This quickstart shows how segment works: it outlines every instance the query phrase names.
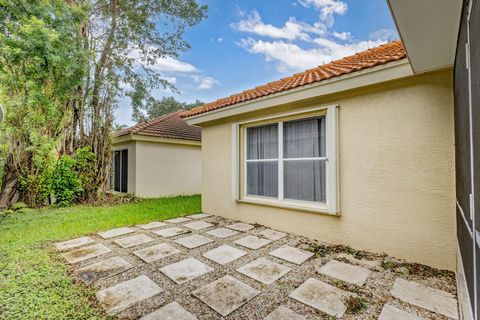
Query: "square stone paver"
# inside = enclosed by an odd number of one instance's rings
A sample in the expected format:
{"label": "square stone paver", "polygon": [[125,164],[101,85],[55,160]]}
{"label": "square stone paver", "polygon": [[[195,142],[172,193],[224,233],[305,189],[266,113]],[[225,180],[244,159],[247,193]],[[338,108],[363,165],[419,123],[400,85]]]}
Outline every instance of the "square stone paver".
{"label": "square stone paver", "polygon": [[458,319],[457,305],[457,301],[454,296],[447,292],[425,286],[415,282],[409,281],[400,278],[396,278],[391,294],[395,297],[405,302],[446,316],[454,319]]}
{"label": "square stone paver", "polygon": [[175,240],[175,242],[189,249],[197,248],[198,247],[202,246],[211,242],[213,242],[213,240],[204,236],[196,234],[193,234],[193,235],[182,238]]}
{"label": "square stone paver", "polygon": [[291,269],[287,267],[277,263],[271,261],[265,258],[260,258],[252,262],[237,269],[237,271],[253,279],[265,284],[270,284],[279,279],[289,272]]}
{"label": "square stone paver", "polygon": [[135,251],[132,253],[134,254],[144,261],[148,263],[156,261],[161,259],[175,254],[180,253],[180,251],[173,247],[167,244],[163,243],[158,245]]}
{"label": "square stone paver", "polygon": [[342,300],[342,291],[335,287],[313,278],[310,278],[290,294],[289,297],[325,313],[331,316],[340,317],[346,312],[346,308]]}
{"label": "square stone paver", "polygon": [[290,309],[284,306],[280,306],[277,308],[272,312],[263,319],[265,320],[306,320],[306,318],[296,313]]}
{"label": "square stone paver", "polygon": [[118,284],[103,290],[97,291],[96,296],[100,303],[105,307],[108,314],[113,315],[128,308],[129,307],[141,301],[149,298],[164,291],[158,285],[145,275],[142,275],[138,277]]}
{"label": "square stone paver", "polygon": [[179,262],[168,265],[161,268],[160,267],[160,271],[165,274],[168,278],[172,279],[175,283],[180,284],[187,282],[203,275],[214,270],[214,269],[194,258],[188,258]]}
{"label": "square stone paver", "polygon": [[207,228],[214,226],[213,224],[207,222],[201,221],[196,221],[188,223],[187,223],[182,226],[195,230],[199,230]]}
{"label": "square stone paver", "polygon": [[115,240],[114,242],[123,248],[128,248],[155,241],[154,240],[154,239],[147,235],[143,234],[137,234],[139,235],[135,235]]}
{"label": "square stone paver", "polygon": [[75,272],[85,283],[90,284],[95,282],[100,279],[112,276],[133,268],[133,265],[128,262],[122,258],[117,256],[115,256],[99,262],[80,269]]}
{"label": "square stone paver", "polygon": [[64,251],[80,247],[89,244],[96,242],[91,238],[89,237],[81,237],[79,238],[73,239],[55,244],[56,250],[60,251]]}
{"label": "square stone paver", "polygon": [[379,320],[425,320],[425,319],[412,314],[388,304],[385,304],[378,319]]}
{"label": "square stone paver", "polygon": [[176,218],[165,220],[166,222],[175,223],[182,223],[186,222],[191,221],[191,219],[183,217],[178,217],[180,218]]}
{"label": "square stone paver", "polygon": [[247,254],[247,252],[232,247],[227,245],[223,245],[219,247],[204,253],[203,256],[221,265],[225,265],[238,259],[243,256]]}
{"label": "square stone paver", "polygon": [[173,237],[179,235],[189,233],[190,231],[177,227],[170,227],[172,228],[168,228],[157,230],[152,231],[152,233],[156,234],[165,238]]}
{"label": "square stone paver", "polygon": [[186,310],[178,303],[174,301],[174,302],[170,303],[151,313],[141,318],[140,320],[199,320],[194,315]]}
{"label": "square stone paver", "polygon": [[370,275],[371,271],[365,268],[345,263],[335,260],[331,260],[321,267],[317,269],[319,273],[345,282],[360,286],[362,286]]}
{"label": "square stone paver", "polygon": [[232,229],[238,231],[245,232],[250,230],[254,228],[254,226],[250,224],[244,223],[238,222],[240,223],[236,223],[225,226],[230,229]]}
{"label": "square stone paver", "polygon": [[210,231],[208,231],[205,233],[214,236],[218,238],[225,238],[230,237],[239,233],[238,231],[233,230],[226,228],[221,227]]}
{"label": "square stone paver", "polygon": [[145,224],[138,225],[136,226],[142,229],[147,230],[148,230],[162,227],[167,225],[169,225],[163,222],[155,221]]}
{"label": "square stone paver", "polygon": [[295,264],[300,265],[314,255],[312,252],[307,251],[299,249],[294,247],[289,246],[285,246],[280,248],[279,248],[269,253],[270,255],[281,259]]}
{"label": "square stone paver", "polygon": [[263,237],[270,240],[275,241],[283,238],[288,235],[286,233],[270,229],[266,229],[262,231],[261,230],[260,235]]}
{"label": "square stone paver", "polygon": [[271,243],[273,241],[266,239],[261,238],[254,236],[250,235],[245,237],[244,237],[236,241],[235,240],[235,244],[243,246],[247,248],[256,250]]}
{"label": "square stone paver", "polygon": [[60,254],[68,263],[72,264],[87,260],[96,257],[97,257],[108,253],[112,251],[107,247],[101,244],[95,244],[90,246],[79,248],[72,251]]}
{"label": "square stone paver", "polygon": [[207,218],[213,216],[210,214],[206,214],[202,213],[204,214],[197,214],[189,215],[188,218],[197,219],[202,219]]}
{"label": "square stone paver", "polygon": [[225,317],[259,294],[261,292],[232,277],[227,275],[209,284],[194,291],[192,294],[221,315]]}
{"label": "square stone paver", "polygon": [[101,238],[105,239],[109,239],[115,237],[124,235],[135,232],[136,231],[128,227],[121,227],[123,228],[119,228],[108,230],[103,232],[99,232],[98,234]]}

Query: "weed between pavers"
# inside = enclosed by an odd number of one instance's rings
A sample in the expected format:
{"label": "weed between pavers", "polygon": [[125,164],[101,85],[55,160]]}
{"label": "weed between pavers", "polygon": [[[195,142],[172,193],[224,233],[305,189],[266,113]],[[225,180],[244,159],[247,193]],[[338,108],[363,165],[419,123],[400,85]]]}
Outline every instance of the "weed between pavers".
{"label": "weed between pavers", "polygon": [[358,250],[354,249],[349,246],[341,245],[330,245],[320,244],[310,241],[305,241],[302,243],[305,247],[305,251],[306,250],[314,253],[316,257],[324,257],[328,255],[342,253],[349,254],[358,259],[374,260],[377,256],[374,254],[366,251]]}
{"label": "weed between pavers", "polygon": [[385,269],[393,272],[405,274],[401,271],[404,270],[410,275],[426,278],[438,278],[442,277],[444,278],[451,279],[455,277],[454,272],[446,270],[441,270],[428,266],[416,263],[400,262],[385,260],[381,262],[381,267]]}
{"label": "weed between pavers", "polygon": [[364,298],[360,297],[356,297],[352,296],[353,297],[349,297],[346,301],[346,312],[352,314],[357,314],[361,312],[363,310],[367,308],[367,302]]}

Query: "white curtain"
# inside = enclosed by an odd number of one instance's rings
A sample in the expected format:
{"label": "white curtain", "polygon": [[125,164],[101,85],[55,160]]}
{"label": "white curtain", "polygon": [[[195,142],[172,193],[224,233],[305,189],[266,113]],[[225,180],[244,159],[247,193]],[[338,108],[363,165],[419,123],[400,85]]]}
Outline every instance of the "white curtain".
{"label": "white curtain", "polygon": [[321,116],[321,118],[307,119],[295,121],[285,122],[283,128],[284,158],[290,158],[325,157],[326,153],[325,140],[325,118]]}
{"label": "white curtain", "polygon": [[257,160],[259,161],[247,162],[247,194],[254,195],[272,197],[278,197],[278,161],[260,161],[263,159],[278,159],[278,123],[266,126],[247,128],[247,160]]}
{"label": "white curtain", "polygon": [[[304,160],[299,159],[297,160],[288,160],[284,161],[284,198],[289,199],[319,202],[325,203],[326,199],[326,165],[324,160],[318,160],[314,159]],[[285,122],[283,130],[284,134],[283,140],[284,146],[284,159],[301,158],[314,158],[325,157],[326,153],[325,126],[325,117],[309,119],[295,121]]]}
{"label": "white curtain", "polygon": [[248,128],[247,131],[247,160],[258,159],[274,159],[278,158],[278,124],[273,124],[265,126]]}

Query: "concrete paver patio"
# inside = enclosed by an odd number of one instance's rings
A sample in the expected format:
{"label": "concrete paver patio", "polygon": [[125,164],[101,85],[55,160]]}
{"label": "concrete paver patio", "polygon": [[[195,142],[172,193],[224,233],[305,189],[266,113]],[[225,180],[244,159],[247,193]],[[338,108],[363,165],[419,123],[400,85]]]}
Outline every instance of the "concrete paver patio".
{"label": "concrete paver patio", "polygon": [[[72,265],[72,274],[97,290],[97,298],[108,314],[122,318],[152,320],[236,319],[283,320],[295,319],[304,320],[337,318],[342,319],[416,320],[427,319],[457,319],[454,278],[428,278],[391,271],[381,266],[383,260],[400,261],[390,257],[368,253],[368,259],[361,255],[352,255],[351,250],[314,253],[319,242],[259,226],[230,220],[210,215],[199,214],[165,221],[155,221],[134,227],[118,228],[75,239],[56,243],[55,248],[64,259]],[[352,311],[359,300],[364,305],[357,311]]]}

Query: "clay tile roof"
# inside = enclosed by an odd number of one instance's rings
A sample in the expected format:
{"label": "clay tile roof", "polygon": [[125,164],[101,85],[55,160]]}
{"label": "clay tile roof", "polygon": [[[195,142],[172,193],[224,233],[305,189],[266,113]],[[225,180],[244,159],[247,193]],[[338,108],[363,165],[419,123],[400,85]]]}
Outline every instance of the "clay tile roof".
{"label": "clay tile roof", "polygon": [[401,41],[393,41],[383,45],[349,56],[343,58],[293,75],[282,79],[259,86],[253,89],[247,90],[192,109],[182,114],[182,117],[189,117],[205,113],[225,107],[266,96],[272,94],[311,84],[343,75],[400,60],[406,58],[406,52]]}
{"label": "clay tile roof", "polygon": [[147,136],[151,136],[165,138],[190,140],[195,141],[201,141],[201,128],[197,126],[188,125],[181,115],[188,111],[181,110],[166,114],[143,123],[140,123],[131,127],[115,132],[115,136],[118,137],[131,134]]}

